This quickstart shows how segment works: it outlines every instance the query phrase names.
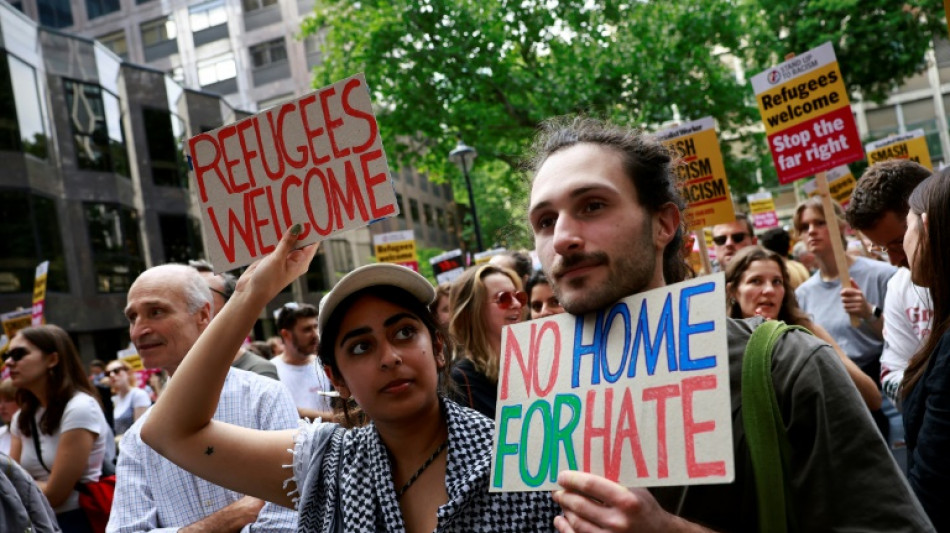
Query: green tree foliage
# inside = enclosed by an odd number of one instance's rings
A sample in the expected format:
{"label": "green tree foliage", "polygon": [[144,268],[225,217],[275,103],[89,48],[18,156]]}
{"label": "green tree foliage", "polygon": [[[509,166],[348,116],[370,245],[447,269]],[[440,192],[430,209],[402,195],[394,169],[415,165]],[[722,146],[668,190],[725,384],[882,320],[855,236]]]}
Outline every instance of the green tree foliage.
{"label": "green tree foliage", "polygon": [[[582,112],[653,130],[680,116],[683,121],[712,116],[717,119],[727,172],[735,194],[754,189],[756,169],[761,169],[766,184],[777,183],[750,85],[735,74],[739,64],[750,76],[779,61],[788,52],[800,52],[831,39],[835,44],[850,86],[875,97],[920,68],[929,35],[942,17],[935,0],[906,8],[881,0],[678,0],[674,1],[502,0],[316,0],[315,15],[304,23],[303,34],[321,34],[324,62],[315,69],[315,85],[322,86],[357,72],[365,72],[373,95],[387,152],[398,165],[414,165],[435,180],[452,180],[457,202],[468,204],[462,174],[446,158],[460,136],[480,152],[471,175],[486,248],[496,244],[511,248],[530,247],[530,232],[524,227],[525,183],[519,165],[541,120],[552,116]],[[467,242],[474,242],[468,223],[464,225]]]}

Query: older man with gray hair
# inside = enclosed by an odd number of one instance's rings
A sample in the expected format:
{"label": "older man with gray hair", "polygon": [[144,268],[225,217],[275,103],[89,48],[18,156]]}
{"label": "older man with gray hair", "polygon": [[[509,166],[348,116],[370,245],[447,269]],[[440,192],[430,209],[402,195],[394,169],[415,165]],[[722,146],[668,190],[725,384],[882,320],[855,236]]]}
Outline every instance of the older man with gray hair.
{"label": "older man with gray hair", "polygon": [[[165,528],[183,531],[213,531],[276,532],[296,529],[296,512],[230,491],[189,474],[162,457],[140,440],[140,428],[149,415],[147,411],[125,434],[121,442],[117,473],[117,483],[112,513],[107,529],[111,533],[126,533],[152,531]],[[131,340],[137,348],[145,368],[163,368],[172,377],[184,357],[210,322],[214,312],[211,290],[199,272],[190,266],[169,264],[151,268],[140,275],[129,290],[125,311]],[[297,413],[290,395],[280,383],[253,373],[232,368],[226,376],[221,397],[213,419],[256,429],[284,429],[297,427]],[[214,454],[212,445],[204,453]]]}

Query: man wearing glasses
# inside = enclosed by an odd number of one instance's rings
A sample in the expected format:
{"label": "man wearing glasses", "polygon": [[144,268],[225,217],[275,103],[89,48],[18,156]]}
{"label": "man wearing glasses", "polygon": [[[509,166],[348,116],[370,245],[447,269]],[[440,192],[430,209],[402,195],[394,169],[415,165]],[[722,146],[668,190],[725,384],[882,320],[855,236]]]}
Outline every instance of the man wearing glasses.
{"label": "man wearing glasses", "polygon": [[904,160],[890,160],[871,165],[858,182],[845,214],[848,222],[853,228],[860,231],[873,243],[875,251],[883,252],[891,264],[899,268],[889,281],[883,306],[884,326],[884,345],[881,357],[881,380],[884,393],[895,403],[903,373],[909,361],[931,330],[932,304],[928,289],[913,285],[903,246],[909,195],[917,185],[931,174],[929,170],[915,162]]}
{"label": "man wearing glasses", "polygon": [[746,214],[738,213],[735,221],[721,224],[714,226],[712,231],[714,247],[717,258],[723,271],[734,255],[740,250],[747,247],[757,245],[757,241],[751,222]]}

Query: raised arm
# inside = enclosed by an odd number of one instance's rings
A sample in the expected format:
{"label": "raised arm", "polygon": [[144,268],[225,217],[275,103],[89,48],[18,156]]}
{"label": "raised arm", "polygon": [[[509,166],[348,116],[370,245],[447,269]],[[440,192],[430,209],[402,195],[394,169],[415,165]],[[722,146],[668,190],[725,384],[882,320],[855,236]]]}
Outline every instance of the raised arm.
{"label": "raised arm", "polygon": [[296,225],[282,237],[274,252],[250,266],[238,282],[234,295],[201,335],[178,368],[150,413],[141,431],[142,440],[177,465],[214,483],[238,492],[288,506],[292,503],[282,487],[282,482],[290,476],[289,471],[280,466],[291,462],[287,449],[292,447],[292,430],[270,432],[244,428],[212,420],[222,388],[233,358],[243,340],[243,336],[234,333],[250,331],[261,310],[282,288],[307,271],[318,245],[293,250],[301,226]]}

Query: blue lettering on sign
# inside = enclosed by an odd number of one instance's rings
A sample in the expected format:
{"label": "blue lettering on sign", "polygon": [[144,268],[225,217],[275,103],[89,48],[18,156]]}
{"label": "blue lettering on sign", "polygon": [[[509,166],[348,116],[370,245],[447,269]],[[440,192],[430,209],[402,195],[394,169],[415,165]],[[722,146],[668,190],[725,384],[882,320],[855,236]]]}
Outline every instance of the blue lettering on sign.
{"label": "blue lettering on sign", "polygon": [[600,378],[598,371],[600,366],[599,357],[602,352],[603,336],[603,331],[600,326],[603,316],[603,312],[599,311],[596,315],[594,322],[593,338],[590,344],[583,344],[584,316],[579,316],[575,318],[575,327],[573,357],[572,380],[571,385],[573,389],[579,386],[579,376],[582,357],[586,355],[592,355],[594,359],[591,366],[591,377],[590,384],[600,384]]}
{"label": "blue lettering on sign", "polygon": [[628,368],[628,377],[632,378],[636,376],[637,358],[640,351],[641,340],[643,342],[648,376],[654,375],[659,355],[661,342],[666,341],[668,367],[670,372],[677,371],[673,316],[671,295],[667,293],[661,315],[657,324],[657,331],[651,342],[650,336],[647,300],[642,301],[636,335],[630,357],[630,362]]}
{"label": "blue lettering on sign", "polygon": [[716,285],[712,282],[706,282],[699,285],[684,288],[681,293],[679,306],[680,312],[680,331],[679,335],[680,351],[679,362],[681,370],[687,371],[711,368],[716,366],[716,355],[711,355],[694,360],[691,358],[689,336],[696,334],[710,332],[715,330],[715,322],[709,321],[693,324],[689,324],[690,299],[694,296],[714,291]]}

